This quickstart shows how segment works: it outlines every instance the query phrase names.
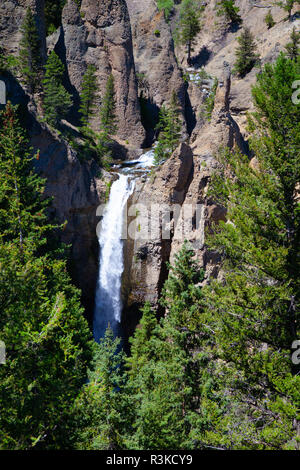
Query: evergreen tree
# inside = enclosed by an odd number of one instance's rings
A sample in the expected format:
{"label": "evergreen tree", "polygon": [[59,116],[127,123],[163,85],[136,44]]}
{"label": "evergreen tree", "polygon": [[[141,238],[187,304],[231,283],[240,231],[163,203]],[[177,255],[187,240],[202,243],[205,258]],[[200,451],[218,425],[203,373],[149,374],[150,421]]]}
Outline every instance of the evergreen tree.
{"label": "evergreen tree", "polygon": [[34,92],[40,81],[42,73],[42,67],[41,46],[36,23],[35,19],[29,7],[27,7],[26,14],[21,29],[22,37],[20,43],[19,59],[20,67],[20,72],[25,83],[29,87],[30,92]]}
{"label": "evergreen tree", "polygon": [[1,159],[0,163],[1,179],[0,202],[0,229],[1,233],[0,238],[1,243],[10,242],[18,242],[21,255],[25,248],[24,244],[27,243],[26,250],[35,250],[42,242],[42,236],[49,228],[44,210],[49,204],[48,200],[43,201],[41,197],[43,190],[44,183],[42,179],[32,172],[31,166],[33,159],[25,136],[17,120],[15,107],[14,109],[9,101],[1,116],[2,126],[0,133],[0,153]]}
{"label": "evergreen tree", "polygon": [[147,365],[150,359],[155,356],[155,350],[151,350],[150,341],[155,333],[158,324],[155,313],[152,309],[150,303],[146,302],[142,310],[142,317],[139,326],[136,330],[134,338],[130,338],[131,347],[130,356],[127,360],[127,363],[130,367],[130,376],[135,377],[137,376],[142,366]]}
{"label": "evergreen tree", "polygon": [[0,338],[6,345],[7,361],[0,369],[0,448],[17,450],[36,449],[61,449],[70,447],[73,433],[72,408],[85,377],[87,364],[91,357],[91,340],[88,326],[83,316],[79,300],[79,293],[71,284],[66,271],[66,263],[62,256],[62,250],[50,250],[50,234],[44,232],[59,228],[47,223],[45,210],[49,203],[43,196],[43,181],[32,173],[28,145],[18,122],[15,110],[9,102],[1,118],[0,155],[0,223],[1,227],[0,250],[0,299],[1,305]]}
{"label": "evergreen tree", "polygon": [[128,361],[129,369],[129,386],[133,394],[132,402],[135,412],[134,427],[135,431],[127,441],[127,447],[138,449],[191,449],[195,447],[205,447],[205,434],[222,415],[218,405],[222,400],[220,394],[215,390],[214,398],[211,392],[213,379],[209,377],[213,370],[213,363],[208,367],[210,357],[205,350],[204,344],[206,333],[199,334],[195,321],[202,309],[202,297],[200,283],[203,279],[203,271],[199,269],[193,258],[195,253],[185,242],[180,252],[176,257],[174,266],[170,266],[170,274],[163,291],[161,302],[166,309],[166,315],[159,324],[149,304],[145,305],[141,322],[132,339],[131,356]]}
{"label": "evergreen tree", "polygon": [[291,13],[295,5],[296,4],[300,4],[300,0],[286,0],[278,2],[277,3],[278,5],[288,13],[288,18],[290,21],[291,17]]}
{"label": "evergreen tree", "polygon": [[159,11],[164,10],[164,14],[166,19],[168,20],[172,11],[173,11],[174,5],[174,0],[157,0],[157,6],[159,10]]}
{"label": "evergreen tree", "polygon": [[233,0],[224,0],[216,4],[219,7],[218,12],[218,16],[224,15],[227,21],[229,21],[232,23],[238,23],[238,24],[242,22],[242,19],[239,14],[239,8],[235,6],[235,1]]}
{"label": "evergreen tree", "polygon": [[285,47],[287,51],[287,55],[291,60],[295,60],[296,61],[299,55],[300,34],[300,32],[297,32],[295,27],[294,27],[290,36],[291,42],[286,45]]}
{"label": "evergreen tree", "polygon": [[254,41],[254,38],[248,27],[244,29],[241,34],[237,39],[239,45],[236,51],[236,60],[234,69],[237,74],[241,77],[243,77],[253,69],[258,60],[258,55],[255,53],[256,49],[256,45]]}
{"label": "evergreen tree", "polygon": [[271,13],[271,10],[269,10],[264,19],[265,22],[269,30],[270,29],[275,25],[275,22]]}
{"label": "evergreen tree", "polygon": [[103,166],[108,166],[111,158],[111,153],[112,135],[116,133],[117,129],[117,118],[115,113],[116,107],[115,97],[114,80],[112,73],[108,78],[104,95],[102,101],[100,112],[100,133],[95,133],[90,130],[90,134],[92,137],[94,142],[92,146],[96,153],[99,161]]}
{"label": "evergreen tree", "polygon": [[101,105],[100,115],[101,127],[101,132],[108,136],[115,133],[117,128],[116,123],[116,116],[115,112],[116,106],[115,98],[114,79],[112,73],[108,78],[106,85],[106,89]]}
{"label": "evergreen tree", "polygon": [[120,350],[120,339],[114,339],[112,330],[109,326],[106,332],[104,338],[100,340],[100,344],[95,346],[94,359],[93,357],[92,368],[89,372],[89,382],[85,385],[83,390],[76,403],[75,410],[75,415],[78,437],[77,448],[87,450],[116,450],[124,448],[124,436],[131,413],[131,404],[127,396],[125,382],[126,375],[123,370],[124,358],[124,353]]}
{"label": "evergreen tree", "polygon": [[66,116],[72,104],[71,95],[67,92],[62,83],[64,72],[64,66],[59,58],[53,50],[48,57],[45,70],[45,77],[43,81],[44,93],[44,99],[43,103],[44,107],[45,119],[51,126],[55,127],[59,124],[60,120]]}
{"label": "evergreen tree", "polygon": [[193,50],[193,46],[195,39],[197,35],[201,30],[200,21],[200,16],[203,8],[198,1],[194,0],[183,0],[180,10],[180,14],[177,27],[177,43],[187,46],[187,63],[190,64],[191,62],[191,54]]}
{"label": "evergreen tree", "polygon": [[52,34],[61,24],[61,15],[63,8],[66,3],[66,0],[45,0],[45,17],[46,27],[48,35]]}
{"label": "evergreen tree", "polygon": [[169,107],[162,106],[159,115],[159,120],[158,124],[156,128],[159,132],[158,142],[154,154],[154,163],[157,165],[161,163],[166,159],[169,158],[179,144],[181,129],[181,122],[179,116],[180,111],[178,98],[175,92],[173,91]]}
{"label": "evergreen tree", "polygon": [[299,76],[299,65],[281,55],[275,65],[267,64],[257,79],[257,83],[252,92],[257,111],[250,120],[251,146],[257,160],[257,165],[254,169],[246,156],[230,152],[218,157],[223,169],[213,179],[213,197],[228,209],[227,216],[231,223],[221,223],[208,245],[223,255],[224,281],[215,281],[205,291],[207,315],[211,315],[212,340],[224,370],[224,390],[235,405],[224,417],[225,428],[220,434],[220,442],[231,428],[231,436],[225,444],[231,448],[262,449],[285,449],[299,446],[298,424],[300,399],[299,390],[300,381],[296,368],[291,362],[291,344],[299,335],[298,307],[299,303],[299,260],[298,256],[300,227],[299,202],[295,196],[300,174],[299,155],[299,143],[300,129],[299,108],[290,100],[290,92],[293,81]]}
{"label": "evergreen tree", "polygon": [[81,122],[83,126],[87,126],[90,118],[95,112],[95,107],[94,102],[95,98],[95,94],[97,90],[97,81],[95,73],[97,69],[92,65],[88,65],[86,72],[83,78],[82,86],[82,90],[80,96],[80,106],[79,110],[81,114]]}

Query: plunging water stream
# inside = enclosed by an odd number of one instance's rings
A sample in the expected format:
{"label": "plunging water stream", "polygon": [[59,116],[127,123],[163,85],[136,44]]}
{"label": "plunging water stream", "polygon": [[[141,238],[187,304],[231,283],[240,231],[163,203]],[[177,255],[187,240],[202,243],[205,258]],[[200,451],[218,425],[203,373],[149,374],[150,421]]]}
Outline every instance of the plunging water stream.
{"label": "plunging water stream", "polygon": [[94,337],[96,341],[103,337],[109,323],[116,336],[119,332],[119,325],[121,320],[122,306],[121,289],[122,275],[124,270],[123,247],[122,233],[123,229],[124,212],[128,199],[134,190],[134,179],[133,174],[136,169],[146,168],[153,165],[153,151],[150,151],[140,157],[140,159],[133,162],[128,162],[122,173],[120,173],[118,178],[112,185],[109,200],[104,212],[99,237],[100,256],[99,259],[99,272],[96,293],[93,331],[94,329]]}

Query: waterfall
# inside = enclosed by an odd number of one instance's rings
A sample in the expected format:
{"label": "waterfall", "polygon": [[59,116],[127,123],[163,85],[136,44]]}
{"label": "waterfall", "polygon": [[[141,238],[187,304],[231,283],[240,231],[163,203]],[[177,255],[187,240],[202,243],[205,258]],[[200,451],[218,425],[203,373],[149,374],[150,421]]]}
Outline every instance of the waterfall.
{"label": "waterfall", "polygon": [[94,318],[94,336],[96,341],[103,337],[106,329],[109,323],[116,335],[118,332],[118,326],[120,322],[122,309],[121,284],[124,267],[122,234],[123,230],[124,210],[128,199],[134,189],[134,182],[130,180],[128,175],[120,174],[118,179],[112,185],[109,200],[103,215],[101,230],[99,236],[100,255],[99,266],[99,273],[97,285]]}

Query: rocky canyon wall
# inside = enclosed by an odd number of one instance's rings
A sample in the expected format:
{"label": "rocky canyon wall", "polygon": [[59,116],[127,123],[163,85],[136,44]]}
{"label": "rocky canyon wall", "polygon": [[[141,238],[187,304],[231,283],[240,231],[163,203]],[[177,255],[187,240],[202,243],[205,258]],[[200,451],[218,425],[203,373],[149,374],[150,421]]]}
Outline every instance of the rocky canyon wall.
{"label": "rocky canyon wall", "polygon": [[129,11],[132,29],[134,58],[139,80],[139,90],[147,100],[148,108],[145,110],[152,115],[152,121],[158,118],[158,109],[164,104],[168,104],[174,91],[178,97],[181,107],[183,125],[185,131],[186,119],[186,85],[184,82],[182,72],[178,66],[174,50],[174,44],[169,24],[165,20],[163,11],[158,11],[155,0],[126,0]]}
{"label": "rocky canyon wall", "polygon": [[[83,76],[88,65],[94,65],[96,69],[97,84],[98,86],[97,107],[100,108],[107,80],[110,74],[114,76],[115,84],[116,112],[118,129],[117,136],[122,141],[127,141],[137,149],[143,144],[145,133],[141,122],[132,45],[131,28],[128,12],[125,0],[82,0],[80,11],[74,0],[69,0],[63,10],[61,34],[56,50],[66,64],[70,85],[76,100],[81,90]],[[99,129],[99,112],[96,112],[92,124],[95,131]]]}
{"label": "rocky canyon wall", "polygon": [[[218,260],[214,254],[208,252],[205,243],[205,229],[213,223],[226,219],[225,209],[216,204],[206,193],[212,172],[216,169],[217,164],[215,156],[220,147],[236,148],[246,153],[247,148],[236,123],[230,113],[229,102],[231,79],[230,69],[224,66],[222,79],[216,93],[214,110],[210,122],[206,124],[191,146],[183,143],[163,165],[156,170],[154,175],[138,185],[132,201],[141,215],[135,219],[136,228],[136,237],[134,241],[129,240],[126,244],[126,259],[132,260],[131,266],[125,273],[125,284],[130,283],[127,313],[131,323],[139,305],[146,299],[156,306],[164,282],[168,275],[167,262],[173,262],[185,239],[191,243],[201,266],[206,269],[206,280],[211,276],[218,276]],[[154,238],[150,232],[151,223],[155,225]]]}

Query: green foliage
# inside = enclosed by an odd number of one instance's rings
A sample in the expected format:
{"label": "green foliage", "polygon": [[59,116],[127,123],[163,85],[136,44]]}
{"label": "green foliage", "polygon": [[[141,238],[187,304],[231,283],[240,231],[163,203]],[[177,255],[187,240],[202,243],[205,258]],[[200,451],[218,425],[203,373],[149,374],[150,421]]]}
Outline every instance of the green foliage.
{"label": "green foliage", "polygon": [[105,203],[107,203],[109,199],[110,192],[112,184],[112,180],[108,182],[106,182],[105,186],[106,184],[105,199]]}
{"label": "green foliage", "polygon": [[43,235],[49,228],[46,221],[46,217],[44,210],[48,205],[48,201],[42,201],[43,186],[44,181],[31,171],[31,166],[32,162],[35,157],[31,156],[29,147],[23,132],[18,123],[15,110],[9,102],[1,117],[2,127],[0,133],[0,143],[1,159],[0,163],[1,179],[0,206],[0,224],[1,232],[0,239],[1,243],[11,242],[13,241],[19,245],[20,252],[20,256],[26,251],[33,252],[43,241]]}
{"label": "green foliage", "polygon": [[300,48],[299,49],[300,39],[300,32],[297,32],[295,27],[294,27],[290,36],[291,42],[286,45],[285,47],[287,52],[287,56],[292,60],[297,60],[299,56],[299,52]]}
{"label": "green foliage", "polygon": [[218,16],[225,16],[226,20],[232,22],[230,23],[235,23],[239,24],[243,21],[239,14],[239,8],[235,6],[235,1],[233,0],[223,0],[216,4],[219,7],[217,13]]}
{"label": "green foliage", "polygon": [[115,99],[114,78],[112,74],[108,77],[108,79],[106,84],[106,88],[104,96],[102,100],[100,112],[101,129],[105,134],[109,135],[113,135],[116,131],[117,128],[116,123],[116,117],[115,110],[116,106]]}
{"label": "green foliage", "polygon": [[109,326],[106,332],[104,338],[100,340],[100,344],[95,346],[95,350],[92,367],[88,374],[89,380],[88,384],[84,386],[83,390],[75,405],[74,412],[78,435],[77,448],[87,450],[116,450],[124,448],[123,436],[127,430],[127,424],[130,419],[131,413],[131,404],[128,398],[126,390],[126,375],[123,370],[124,360],[124,353],[119,351],[120,347],[120,339],[114,339],[112,331]]}
{"label": "green foliage", "polygon": [[182,5],[181,3],[179,18],[177,26],[175,41],[179,44],[187,46],[187,63],[190,64],[191,60],[191,54],[193,50],[193,46],[195,39],[197,35],[201,29],[200,22],[200,18],[203,8],[198,0],[183,0]]}
{"label": "green foliage", "polygon": [[204,106],[204,117],[209,121],[210,121],[213,109],[214,109],[214,107],[216,92],[218,85],[218,81],[215,77],[214,83],[212,89],[209,94],[205,101]]}
{"label": "green foliage", "polygon": [[214,331],[213,340],[220,360],[224,361],[224,373],[228,378],[231,387],[228,392],[234,406],[226,415],[224,421],[239,429],[231,438],[231,448],[264,449],[297,448],[297,424],[300,403],[299,378],[290,358],[290,350],[293,340],[299,336],[298,306],[299,302],[299,259],[296,254],[299,248],[300,222],[299,202],[294,198],[300,174],[299,154],[300,122],[300,109],[289,99],[293,81],[299,78],[299,65],[281,55],[275,65],[267,64],[258,78],[257,84],[253,89],[253,98],[257,111],[248,121],[252,133],[251,144],[257,163],[255,167],[251,166],[247,157],[231,151],[219,156],[221,170],[214,176],[212,196],[227,208],[227,217],[230,223],[221,223],[209,241],[210,248],[219,252],[223,257],[224,280],[220,282],[215,281],[205,292],[207,313],[214,320],[211,326]]}
{"label": "green foliage", "polygon": [[265,22],[269,30],[270,29],[275,25],[275,22],[271,13],[271,10],[269,10],[264,19]]}
{"label": "green foliage", "polygon": [[276,4],[282,8],[282,9],[288,13],[288,18],[290,21],[291,17],[291,13],[293,9],[296,4],[300,4],[300,0],[283,0],[285,1],[276,2]]}
{"label": "green foliage", "polygon": [[57,127],[59,123],[67,114],[72,104],[72,100],[71,95],[67,92],[62,83],[64,72],[64,66],[59,58],[53,50],[48,57],[45,69],[45,76],[43,80],[44,94],[43,104],[46,121],[53,127]]}
{"label": "green foliage", "polygon": [[[128,359],[129,387],[132,394],[132,403],[134,410],[134,432],[127,440],[127,447],[137,449],[188,449],[209,447],[205,439],[206,434],[222,417],[222,407],[226,401],[220,394],[213,373],[215,366],[210,355],[207,343],[207,335],[203,327],[200,334],[195,320],[203,310],[202,305],[203,299],[200,284],[203,280],[203,271],[199,269],[194,259],[194,252],[185,241],[181,250],[177,255],[173,266],[170,266],[170,274],[163,291],[161,301],[166,310],[166,315],[159,323],[149,303],[145,305],[141,322],[132,339],[131,357]],[[217,386],[213,392],[213,383]]]}
{"label": "green foliage", "polygon": [[52,34],[61,24],[61,16],[63,8],[66,4],[66,0],[45,0],[45,18],[47,34]]}
{"label": "green foliage", "polygon": [[53,234],[59,228],[47,222],[46,211],[49,202],[43,196],[43,180],[32,172],[32,160],[26,139],[18,123],[15,110],[9,102],[1,117],[0,152],[0,225],[1,229],[0,248],[0,300],[1,304],[0,339],[6,343],[7,361],[0,369],[0,449],[64,449],[70,446],[73,432],[72,417],[72,407],[85,377],[87,364],[91,357],[90,332],[82,314],[78,292],[70,283],[61,249],[54,249]]}
{"label": "green foliage", "polygon": [[88,65],[86,72],[83,78],[82,86],[82,90],[80,96],[80,106],[79,110],[81,114],[81,121],[83,126],[89,125],[88,124],[90,117],[94,114],[95,110],[95,94],[97,90],[97,79],[95,74],[96,70],[96,67],[92,65]]}
{"label": "green foliage", "polygon": [[20,29],[22,36],[20,41],[19,62],[20,73],[24,82],[32,93],[38,87],[42,74],[42,67],[41,46],[37,28],[36,21],[32,13],[30,8],[27,8],[25,18]]}
{"label": "green foliage", "polygon": [[162,9],[164,12],[165,18],[168,20],[172,11],[173,11],[174,5],[174,0],[156,0],[157,6],[160,12]]}
{"label": "green foliage", "polygon": [[260,57],[255,53],[256,49],[256,45],[254,41],[254,38],[248,27],[244,29],[241,34],[237,39],[239,45],[236,51],[236,60],[234,68],[234,71],[242,78],[249,73],[258,61]]}
{"label": "green foliage", "polygon": [[[92,130],[88,123],[81,128],[81,130],[85,139],[85,147],[84,152],[88,155],[93,154],[97,157],[99,164],[109,169],[111,160],[111,147],[113,142],[112,135],[116,133],[117,129],[117,118],[115,112],[116,108],[114,82],[112,73],[108,78],[104,95],[102,101],[100,111],[100,129],[98,133]],[[93,98],[96,88],[94,70],[90,70],[88,79],[89,83],[85,90],[84,97],[82,94],[81,107],[81,111],[87,113],[87,104],[89,108],[89,113],[93,112]],[[83,123],[87,119],[83,117]]]}
{"label": "green foliage", "polygon": [[162,107],[159,114],[159,122],[156,128],[159,132],[158,142],[154,152],[154,163],[158,165],[171,156],[174,151],[179,143],[181,128],[181,122],[179,116],[180,109],[179,108],[179,102],[176,94],[173,90],[170,105],[167,109],[164,105]]}
{"label": "green foliage", "polygon": [[17,57],[10,55],[5,54],[2,48],[0,46],[0,73],[10,72],[11,73],[16,73],[19,67],[19,61]]}

